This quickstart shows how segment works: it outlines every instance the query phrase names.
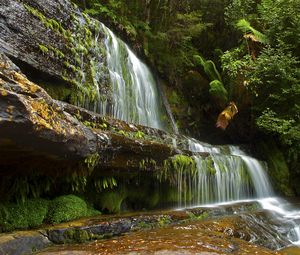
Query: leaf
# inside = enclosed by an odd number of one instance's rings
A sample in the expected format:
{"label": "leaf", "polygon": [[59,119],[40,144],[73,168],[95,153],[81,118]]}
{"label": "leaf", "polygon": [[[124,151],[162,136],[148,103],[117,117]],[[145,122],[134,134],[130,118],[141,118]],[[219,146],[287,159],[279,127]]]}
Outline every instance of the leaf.
{"label": "leaf", "polygon": [[[268,40],[266,36],[262,33],[257,30],[251,26],[251,25],[247,20],[243,19],[242,19],[238,21],[236,25],[237,28],[247,35],[245,38],[248,39],[250,39],[255,42],[259,42],[265,44],[269,43],[268,42]],[[250,32],[251,36],[249,34]]]}
{"label": "leaf", "polygon": [[229,123],[238,112],[238,109],[235,103],[234,102],[230,102],[228,106],[219,114],[216,125],[217,128],[222,128],[220,129],[225,130],[229,124]]}

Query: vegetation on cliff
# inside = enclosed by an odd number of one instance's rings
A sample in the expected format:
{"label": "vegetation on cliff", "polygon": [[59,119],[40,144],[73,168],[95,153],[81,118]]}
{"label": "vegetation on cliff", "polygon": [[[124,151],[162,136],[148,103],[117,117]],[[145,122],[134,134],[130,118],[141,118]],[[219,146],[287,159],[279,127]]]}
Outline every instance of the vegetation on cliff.
{"label": "vegetation on cliff", "polygon": [[[90,0],[82,1],[75,1],[87,12],[113,27],[148,61],[152,64],[162,77],[169,81],[166,90],[180,129],[211,142],[229,141],[256,144],[255,140],[266,139],[275,139],[278,148],[284,152],[284,157],[295,177],[299,168],[300,121],[299,112],[300,86],[299,59],[299,41],[300,34],[299,1],[240,0],[214,1],[162,1]],[[226,132],[215,130],[215,123],[218,115],[230,101],[234,101],[240,111]]]}

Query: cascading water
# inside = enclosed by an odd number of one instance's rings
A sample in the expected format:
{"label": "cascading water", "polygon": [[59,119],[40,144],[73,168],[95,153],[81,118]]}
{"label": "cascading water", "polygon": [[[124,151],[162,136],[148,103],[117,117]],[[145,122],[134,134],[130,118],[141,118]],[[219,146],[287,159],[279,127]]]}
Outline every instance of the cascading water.
{"label": "cascading water", "polygon": [[274,196],[273,188],[272,187],[268,177],[266,173],[266,166],[261,162],[253,158],[248,156],[236,146],[229,146],[230,151],[232,155],[235,155],[241,157],[247,168],[249,175],[250,175],[253,182],[256,195],[257,198],[270,197]]}
{"label": "cascading water", "polygon": [[[196,167],[196,171],[192,173],[180,170],[177,174],[178,202],[180,207],[197,206],[212,203],[217,203],[239,201],[246,199],[255,199],[261,204],[263,209],[274,211],[274,216],[281,220],[289,221],[294,227],[290,232],[289,237],[292,243],[300,244],[300,229],[296,222],[300,217],[299,211],[293,210],[288,206],[283,206],[283,201],[274,197],[274,193],[266,172],[266,166],[261,162],[253,158],[248,156],[237,147],[233,146],[213,146],[209,144],[199,142],[194,139],[186,138],[186,147],[182,149],[191,150],[195,154],[193,157]],[[140,61],[129,48],[126,44],[116,37],[113,32],[100,23],[100,30],[105,35],[104,42],[106,53],[106,65],[111,86],[111,96],[102,100],[99,92],[98,99],[91,108],[91,102],[86,100],[88,107],[104,115],[109,115],[115,118],[164,130],[167,128],[163,118],[166,114],[163,109],[162,101],[158,92],[157,85],[153,76],[147,66]],[[177,145],[177,140],[173,138],[172,143],[175,148]],[[94,65],[96,69],[102,69],[102,64]],[[95,48],[98,43],[99,35],[95,37]],[[199,156],[199,153],[208,153],[208,157]],[[95,82],[98,87],[100,86]]]}
{"label": "cascading water", "polygon": [[299,226],[300,220],[300,211],[292,208],[288,202],[282,199],[275,197],[273,189],[266,172],[266,165],[254,158],[247,155],[237,146],[214,146],[204,143],[199,142],[193,139],[188,139],[188,149],[196,153],[209,153],[209,157],[205,159],[200,156],[195,155],[194,158],[198,171],[191,176],[186,173],[180,175],[178,180],[179,194],[183,190],[188,191],[191,196],[181,195],[180,204],[181,207],[194,206],[199,206],[209,204],[215,204],[225,202],[235,202],[247,200],[254,200],[260,203],[262,208],[271,212],[276,220],[292,227],[288,234],[288,239],[294,244],[300,245],[300,230]]}
{"label": "cascading water", "polygon": [[183,207],[197,205],[206,204],[216,202],[233,201],[241,199],[245,199],[253,196],[253,190],[251,181],[247,175],[247,170],[244,166],[243,162],[240,157],[232,156],[226,156],[219,154],[212,154],[208,157],[204,158],[200,156],[192,156],[196,164],[196,172],[190,174],[187,172],[178,172],[178,185],[179,206]]}
{"label": "cascading water", "polygon": [[114,33],[108,28],[104,24],[100,24],[101,30],[105,36],[104,41],[106,52],[106,63],[109,74],[109,77],[111,85],[111,97],[103,98],[99,97],[98,101],[94,103],[97,104],[97,112],[104,115],[108,115],[118,119],[124,120],[132,123],[139,124],[164,130],[166,129],[166,124],[163,119],[166,114],[163,107],[161,98],[158,92],[156,82],[151,72],[147,66],[139,60],[136,56],[123,41],[116,37]]}

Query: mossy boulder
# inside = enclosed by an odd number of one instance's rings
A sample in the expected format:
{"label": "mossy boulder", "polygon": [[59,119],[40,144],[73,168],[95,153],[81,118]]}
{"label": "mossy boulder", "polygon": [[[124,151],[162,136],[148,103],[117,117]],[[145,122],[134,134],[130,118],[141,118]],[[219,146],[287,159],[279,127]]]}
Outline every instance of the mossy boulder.
{"label": "mossy boulder", "polygon": [[56,198],[50,203],[47,218],[47,222],[55,224],[59,223],[76,219],[81,217],[88,216],[88,207],[86,202],[82,199],[74,195],[64,195],[66,196],[61,196]]}
{"label": "mossy boulder", "polygon": [[48,201],[43,199],[31,199],[33,200],[28,200],[24,202],[20,202],[16,204],[12,204],[0,205],[0,232],[11,231],[15,229],[20,229],[33,228],[38,226],[42,224],[47,214],[48,208]]}

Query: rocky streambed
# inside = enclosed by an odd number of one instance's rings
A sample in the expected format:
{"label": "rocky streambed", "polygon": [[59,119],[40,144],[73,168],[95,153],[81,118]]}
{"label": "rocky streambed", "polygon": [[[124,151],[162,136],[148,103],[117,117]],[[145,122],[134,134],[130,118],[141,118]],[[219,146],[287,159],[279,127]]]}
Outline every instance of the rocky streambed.
{"label": "rocky streambed", "polygon": [[271,212],[261,209],[257,201],[210,207],[204,207],[190,209],[153,212],[93,217],[70,222],[55,226],[46,226],[42,229],[34,231],[22,231],[9,234],[1,234],[0,239],[0,248],[1,254],[128,254],[292,254],[299,254],[299,248],[293,247],[287,237],[290,225],[277,222],[271,216]]}

